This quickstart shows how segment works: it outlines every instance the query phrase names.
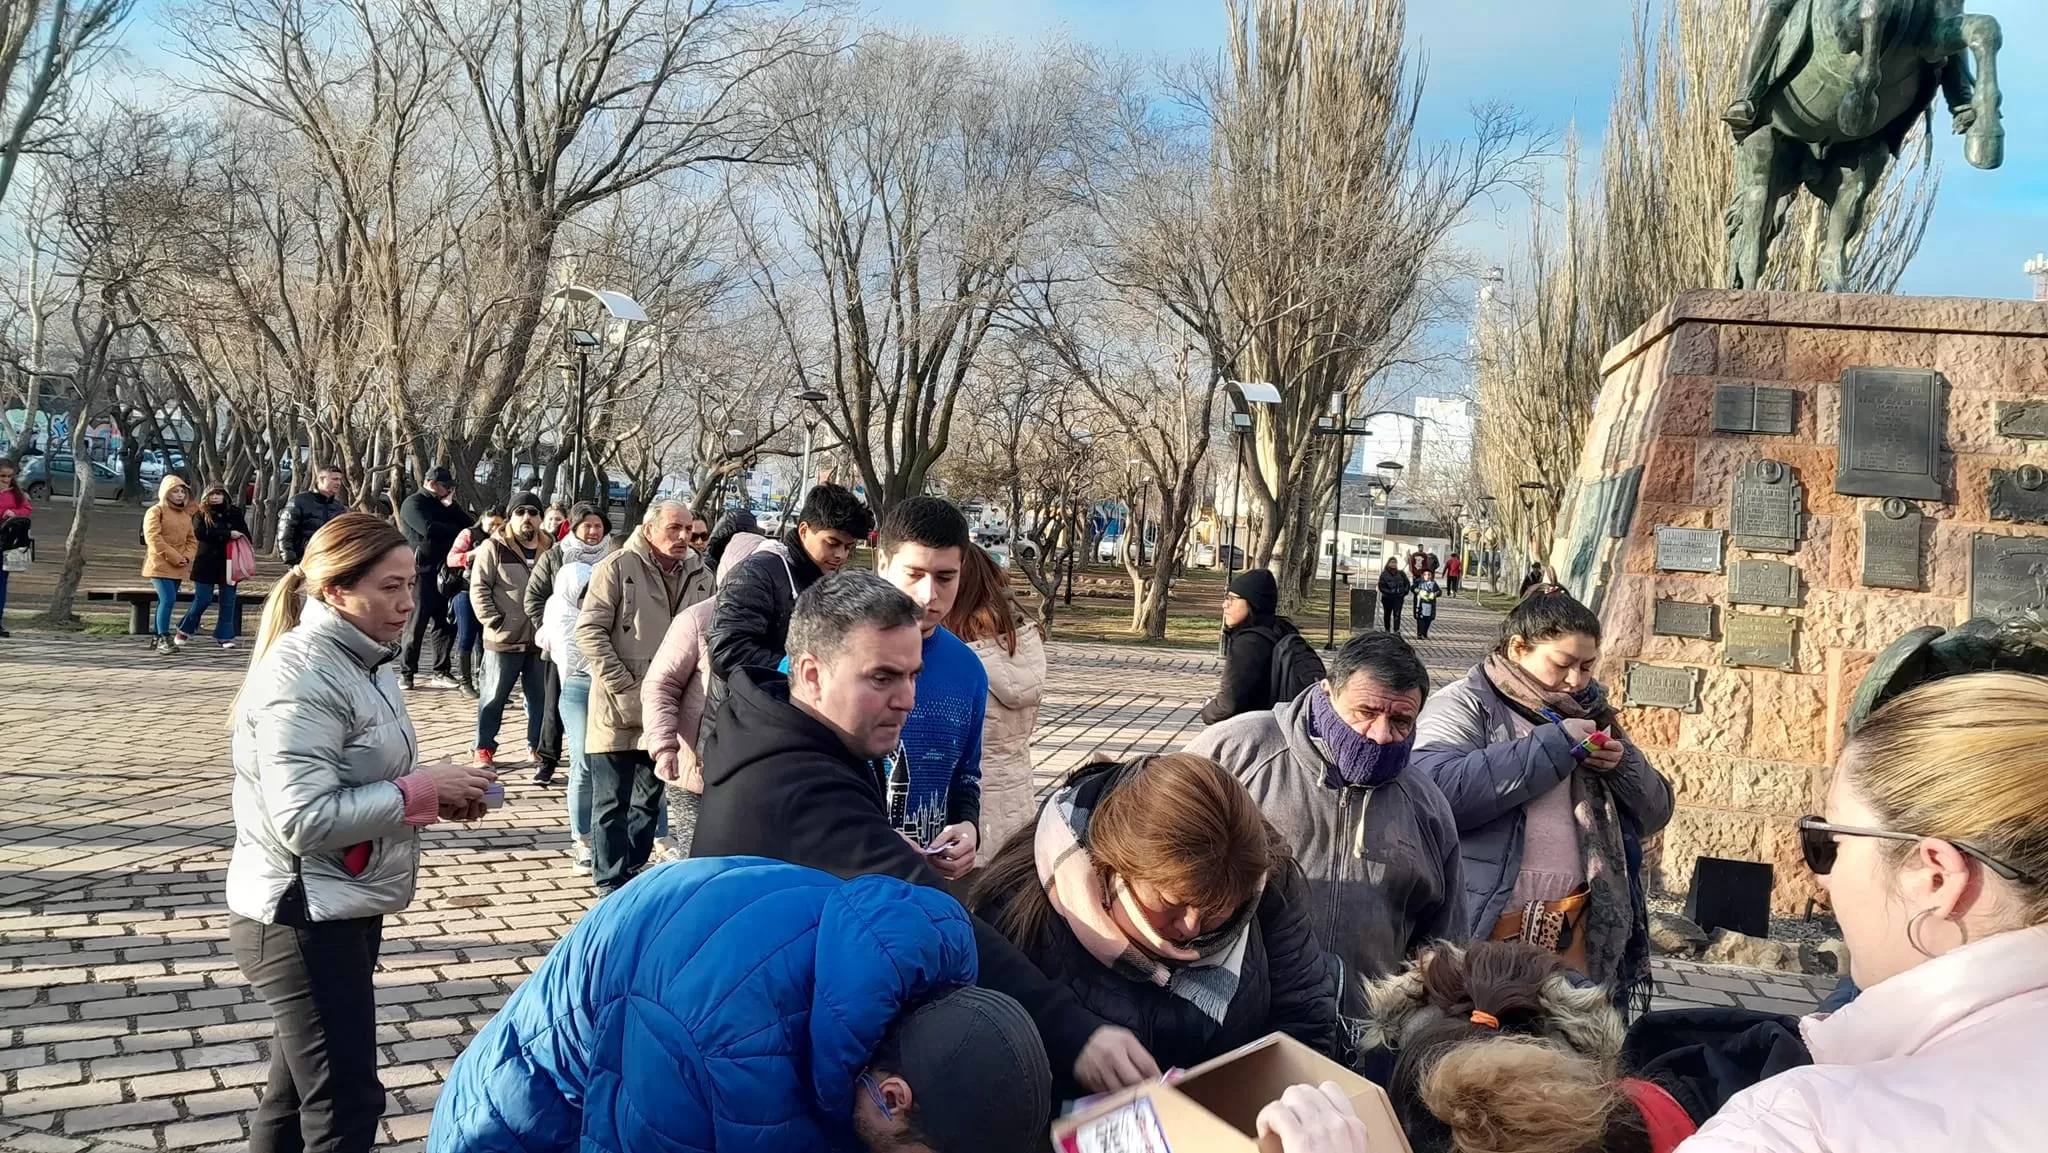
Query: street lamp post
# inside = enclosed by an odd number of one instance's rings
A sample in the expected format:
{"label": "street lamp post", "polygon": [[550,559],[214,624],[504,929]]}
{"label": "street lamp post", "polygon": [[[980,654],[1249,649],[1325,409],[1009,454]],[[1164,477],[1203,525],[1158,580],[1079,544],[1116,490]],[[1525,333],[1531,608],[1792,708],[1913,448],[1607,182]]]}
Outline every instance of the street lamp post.
{"label": "street lamp post", "polygon": [[[565,350],[575,356],[575,387],[572,406],[574,422],[570,488],[573,496],[581,496],[581,479],[587,456],[587,360],[590,349],[602,343],[597,334],[587,329],[569,327],[565,329]],[[624,293],[571,284],[557,290],[552,296],[559,302],[596,303],[604,308],[608,317],[624,324],[649,322],[648,314],[638,302]],[[600,504],[609,495],[606,486],[599,486]]]}
{"label": "street lamp post", "polygon": [[1245,444],[1253,435],[1255,424],[1251,406],[1278,406],[1283,399],[1277,387],[1268,382],[1230,381],[1225,389],[1236,393],[1243,403],[1244,411],[1233,411],[1231,415],[1232,429],[1237,438],[1235,484],[1233,494],[1233,514],[1228,534],[1230,555],[1226,556],[1226,582],[1234,575],[1237,519],[1241,518]]}
{"label": "street lamp post", "polygon": [[[1339,453],[1333,507],[1332,537],[1329,548],[1330,566],[1328,593],[1326,650],[1335,650],[1335,624],[1344,476],[1348,459],[1348,442],[1350,438],[1370,435],[1369,418],[1380,413],[1345,419],[1341,411],[1342,398],[1333,398],[1333,415],[1319,419],[1313,435],[1336,438]],[[1402,466],[1394,461],[1382,461],[1377,467],[1384,471],[1398,473]]]}
{"label": "street lamp post", "polygon": [[802,461],[797,487],[807,489],[812,475],[812,462],[814,430],[818,422],[817,407],[830,398],[824,392],[814,389],[808,389],[798,394],[798,399],[808,406],[804,421],[805,432],[802,453]]}

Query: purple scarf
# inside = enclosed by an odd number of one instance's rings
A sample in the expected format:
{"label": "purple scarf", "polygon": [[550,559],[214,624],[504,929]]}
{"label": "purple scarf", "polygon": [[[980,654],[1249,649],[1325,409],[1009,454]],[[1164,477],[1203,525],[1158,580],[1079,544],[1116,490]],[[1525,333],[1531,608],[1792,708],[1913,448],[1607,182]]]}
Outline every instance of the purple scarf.
{"label": "purple scarf", "polygon": [[1326,775],[1326,783],[1331,787],[1374,787],[1388,783],[1397,777],[1407,764],[1414,740],[1413,733],[1406,740],[1393,744],[1382,744],[1358,734],[1337,713],[1325,687],[1319,685],[1310,692],[1310,732],[1326,749],[1333,763]]}

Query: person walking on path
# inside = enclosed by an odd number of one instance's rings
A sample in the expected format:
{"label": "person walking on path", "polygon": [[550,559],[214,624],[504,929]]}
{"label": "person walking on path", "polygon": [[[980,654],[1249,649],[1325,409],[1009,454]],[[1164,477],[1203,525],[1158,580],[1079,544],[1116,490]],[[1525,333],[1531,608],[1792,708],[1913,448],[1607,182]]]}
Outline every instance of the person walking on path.
{"label": "person walking on path", "polygon": [[[664,782],[670,835],[684,847],[691,845],[704,785],[699,751],[711,673],[705,641],[716,607],[715,598],[707,598],[685,608],[672,620],[643,682],[641,690],[645,748],[653,760],[656,776]],[[716,579],[721,583],[752,553],[768,542],[758,533],[740,532],[723,541]]]}
{"label": "person walking on path", "polygon": [[1397,559],[1389,557],[1384,568],[1378,577],[1377,588],[1380,600],[1383,631],[1398,635],[1405,601],[1413,586],[1413,581],[1400,569]]}
{"label": "person walking on path", "polygon": [[[580,501],[561,517],[562,532],[548,537],[558,543],[540,556],[525,586],[523,601],[528,617],[541,622],[559,572],[569,562],[572,551],[577,561],[591,566],[614,549],[608,517],[594,505]],[[536,762],[535,783],[550,784],[563,759],[566,726],[560,710],[561,667],[558,661],[550,660],[544,664],[543,717],[540,743],[533,749]]]}
{"label": "person walking on path", "polygon": [[1186,751],[1212,759],[1243,783],[1268,821],[1286,838],[1308,879],[1310,919],[1318,941],[1343,961],[1341,1000],[1346,1018],[1362,1022],[1368,1016],[1365,984],[1400,971],[1404,963],[1432,941],[1465,939],[1467,924],[1456,817],[1435,782],[1409,765],[1417,721],[1430,687],[1426,668],[1407,642],[1383,631],[1353,636],[1335,655],[1328,680],[1267,711],[1246,714],[1204,730]]}
{"label": "person walking on path", "polygon": [[1461,580],[1464,574],[1464,564],[1461,554],[1455,553],[1445,562],[1443,571],[1445,587],[1451,596],[1458,596],[1461,590]]}
{"label": "person walking on path", "polygon": [[291,497],[280,516],[278,546],[281,558],[289,565],[299,564],[310,538],[328,522],[348,511],[344,498],[345,478],[340,467],[329,465],[317,469],[314,476],[314,488]]}
{"label": "person walking on path", "polygon": [[420,490],[409,495],[401,504],[398,523],[414,553],[419,569],[415,585],[417,604],[405,641],[400,670],[401,684],[408,690],[414,689],[423,647],[431,635],[430,687],[447,689],[459,687],[453,673],[454,624],[452,607],[439,579],[446,555],[471,522],[469,517],[454,501],[453,475],[447,467],[436,467],[429,472]]}
{"label": "person walking on path", "polygon": [[[1262,817],[1254,800],[1227,771],[1201,756],[1180,753],[1093,764],[1068,777],[1046,800],[1031,838],[1016,837],[976,880],[968,908],[1003,933],[1036,967],[1110,1022],[1128,1029],[1161,1065],[1189,1068],[1278,1030],[1333,1059],[1345,1051],[1332,974],[1309,923],[1312,900],[1283,838]],[[1083,1088],[1070,1077],[1054,1078],[1062,1099],[1081,1095]]]}
{"label": "person walking on path", "polygon": [[192,522],[197,544],[191,572],[194,589],[193,602],[176,629],[175,643],[182,645],[196,634],[208,606],[218,601],[214,639],[223,648],[233,648],[238,636],[237,576],[230,572],[233,542],[248,539],[248,525],[240,508],[234,503],[225,485],[210,485],[201,495]]}
{"label": "person walking on path", "polygon": [[486,511],[476,524],[463,530],[449,550],[441,573],[442,587],[448,594],[455,630],[455,667],[461,692],[473,699],[479,698],[476,681],[481,668],[483,650],[483,628],[474,611],[469,592],[470,567],[477,548],[502,529],[507,519],[503,508],[493,508]]}
{"label": "person walking on path", "polygon": [[142,534],[146,549],[142,575],[153,581],[156,595],[153,650],[162,654],[176,653],[180,642],[173,634],[173,614],[182,583],[189,578],[199,544],[193,528],[193,496],[184,479],[167,473],[159,483],[158,500],[144,513]]}
{"label": "person walking on path", "polygon": [[1950,676],[1909,690],[1885,704],[1846,739],[1821,816],[1799,821],[1799,844],[1839,920],[1861,996],[1837,1012],[1806,1017],[1798,1023],[1814,1064],[1780,1073],[1738,1093],[1681,1148],[1682,1153],[1837,1153],[1881,1149],[1949,1149],[2015,1153],[2041,1149],[2040,1071],[2048,1066],[2048,791],[2048,679],[2009,671]]}
{"label": "person walking on path", "polygon": [[1008,574],[979,546],[971,545],[965,550],[958,595],[942,623],[980,659],[989,683],[982,734],[979,860],[992,859],[1009,837],[1028,826],[1036,816],[1037,805],[1030,737],[1035,729],[1047,677],[1047,654],[1043,633],[1034,618],[1019,605],[1008,587]]}
{"label": "person walking on path", "polygon": [[494,765],[503,714],[515,684],[521,688],[527,720],[526,735],[529,753],[540,741],[543,671],[539,647],[533,638],[537,623],[526,614],[523,592],[535,562],[551,543],[540,531],[541,506],[533,494],[522,494],[514,500],[510,520],[474,551],[469,580],[471,604],[484,628],[484,673],[477,719],[475,760],[486,768]]}
{"label": "person walking on path", "polygon": [[422,828],[443,820],[474,821],[486,812],[493,774],[461,764],[418,764],[418,743],[392,668],[413,604],[414,558],[399,530],[374,516],[348,513],[323,527],[269,596],[250,667],[231,713],[235,842],[227,876],[228,934],[239,970],[266,1003],[272,1022],[269,1077],[248,1127],[252,1153],[359,1153],[375,1146],[386,1097],[377,1072],[379,1060],[374,974],[384,919],[412,903]]}
{"label": "person walking on path", "polygon": [[854,549],[875,529],[872,514],[848,488],[834,484],[819,484],[805,496],[797,526],[750,557],[719,587],[709,645],[714,675],[706,718],[715,724],[726,681],[736,669],[747,668],[773,673],[782,666],[789,618],[796,598],[823,576],[841,570]]}
{"label": "person walking on path", "polygon": [[1469,932],[1476,939],[1519,940],[1557,951],[1578,972],[1609,989],[1620,1005],[1644,991],[1649,980],[1647,911],[1641,872],[1641,841],[1661,831],[1674,813],[1672,786],[1624,735],[1604,689],[1591,675],[1600,655],[1601,627],[1598,617],[1560,588],[1543,585],[1509,611],[1495,651],[1460,680],[1430,696],[1419,721],[1413,764],[1439,785],[1456,815],[1460,832]]}
{"label": "person walking on path", "polygon": [[1272,708],[1276,702],[1292,699],[1299,691],[1323,677],[1325,671],[1321,661],[1290,620],[1278,615],[1278,586],[1270,569],[1257,568],[1241,573],[1230,582],[1224,602],[1224,663],[1218,693],[1204,705],[1197,718],[1204,724],[1216,724],[1231,717]]}
{"label": "person walking on path", "polygon": [[890,757],[907,760],[909,770],[905,814],[940,876],[957,882],[976,864],[981,813],[981,755],[989,681],[980,659],[941,623],[956,601],[966,550],[974,547],[966,517],[951,503],[936,496],[915,496],[892,507],[878,532],[878,573],[919,605],[923,652],[917,705],[905,723],[900,746]]}
{"label": "person walking on path", "polygon": [[32,508],[29,500],[18,484],[19,467],[11,458],[0,457],[0,639],[10,635],[4,627],[4,617],[10,576],[18,569],[25,571],[31,547]]}
{"label": "person walking on path", "polygon": [[[543,610],[536,638],[558,671],[561,682],[560,706],[563,714],[564,744],[570,762],[566,802],[569,814],[572,865],[588,873],[592,867],[591,832],[592,797],[585,742],[591,683],[588,666],[573,636],[594,563],[579,561],[561,566],[555,577],[554,587]],[[613,543],[608,536],[601,539],[607,547]]]}
{"label": "person walking on path", "polygon": [[[720,717],[703,739],[705,791],[691,856],[760,855],[824,870],[844,878],[880,873],[944,891],[947,885],[893,824],[879,761],[898,746],[903,723],[914,708],[923,637],[916,602],[871,572],[837,572],[805,590],[788,622],[789,675],[743,668],[732,675]],[[980,984],[1017,998],[1037,1025],[1057,1076],[1069,1071],[1093,1093],[1123,1088],[1159,1076],[1159,1068],[1128,1030],[1107,1026],[1064,986],[1047,980],[998,931],[977,919],[974,925]]]}
{"label": "person walking on path", "polygon": [[458,1058],[436,1104],[427,1143],[440,1153],[622,1153],[630,1150],[779,1153],[868,1150],[872,1153],[1032,1153],[1046,1148],[1046,1123],[1054,1108],[1047,1057],[1028,1015],[1010,998],[979,987],[971,924],[955,901],[889,876],[838,877],[762,858],[722,858],[665,866],[584,916]]}
{"label": "person walking on path", "polygon": [[1414,587],[1414,603],[1413,610],[1416,622],[1418,640],[1426,640],[1437,613],[1438,601],[1442,591],[1433,571],[1426,570]]}
{"label": "person walking on path", "polygon": [[622,548],[595,565],[573,636],[591,670],[592,688],[584,741],[592,792],[593,879],[601,896],[617,891],[649,860],[661,835],[662,791],[651,756],[642,748],[641,685],[676,614],[711,595],[711,575],[688,542],[693,512],[680,500],[651,504],[640,527]]}
{"label": "person walking on path", "polygon": [[1518,590],[1518,597],[1526,597],[1530,591],[1546,583],[1543,565],[1539,562],[1531,562]]}

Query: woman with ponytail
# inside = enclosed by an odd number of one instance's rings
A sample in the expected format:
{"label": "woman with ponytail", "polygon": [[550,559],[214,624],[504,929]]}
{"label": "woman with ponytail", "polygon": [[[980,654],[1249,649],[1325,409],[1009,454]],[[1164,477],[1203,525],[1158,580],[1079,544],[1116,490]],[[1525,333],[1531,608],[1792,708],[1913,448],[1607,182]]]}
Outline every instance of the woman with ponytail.
{"label": "woman with ponytail", "polygon": [[267,1003],[274,1023],[269,1080],[250,1125],[249,1146],[256,1153],[280,1150],[349,1153],[372,1148],[385,1102],[377,1071],[374,980],[383,916],[406,908],[413,896],[422,828],[442,820],[473,820],[484,814],[494,774],[462,764],[419,765],[418,745],[392,663],[413,608],[414,558],[399,529],[373,516],[351,512],[326,523],[308,542],[301,558],[270,594],[252,660],[231,718],[236,836],[227,885],[231,940],[241,972]]}

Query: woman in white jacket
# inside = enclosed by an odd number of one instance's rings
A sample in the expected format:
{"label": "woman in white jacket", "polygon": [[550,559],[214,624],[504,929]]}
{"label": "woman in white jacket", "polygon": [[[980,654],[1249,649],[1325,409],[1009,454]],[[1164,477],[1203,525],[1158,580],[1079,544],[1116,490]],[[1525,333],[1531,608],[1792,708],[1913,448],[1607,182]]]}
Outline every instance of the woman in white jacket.
{"label": "woman in white jacket", "polygon": [[1860,998],[1833,1014],[1807,1017],[1801,1028],[1815,1062],[1744,1090],[1679,1148],[1682,1153],[1855,1153],[1886,1149],[2018,1153],[2048,1148],[2038,1094],[2048,1071],[2048,788],[2048,680],[2007,671],[1949,677],[1911,690],[1882,707],[1846,744],[1829,797],[1826,818],[1802,818],[1799,831],[1806,860],[1828,890],[1850,952]]}
{"label": "woman in white jacket", "polygon": [[970,544],[965,553],[956,602],[942,623],[971,648],[982,661],[990,684],[982,737],[981,779],[982,793],[979,860],[991,861],[1007,836],[1035,820],[1037,812],[1030,739],[1036,724],[1047,673],[1045,642],[1037,623],[1018,605],[1007,589],[1008,575],[983,549]]}

